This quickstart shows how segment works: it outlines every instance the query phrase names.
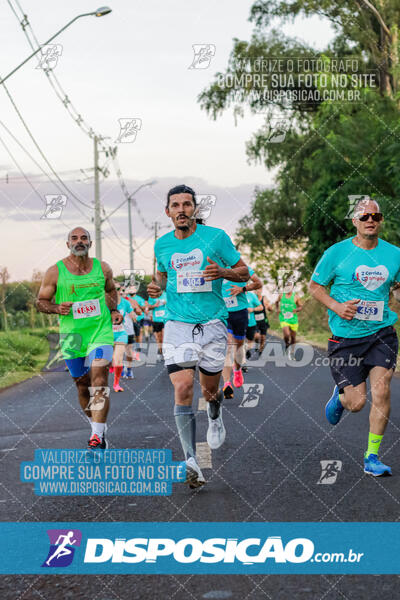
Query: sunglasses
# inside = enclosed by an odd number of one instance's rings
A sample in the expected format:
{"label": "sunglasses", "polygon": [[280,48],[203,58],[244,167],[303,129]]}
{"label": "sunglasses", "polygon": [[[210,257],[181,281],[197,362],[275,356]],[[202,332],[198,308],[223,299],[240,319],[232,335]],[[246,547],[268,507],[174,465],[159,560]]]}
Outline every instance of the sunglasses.
{"label": "sunglasses", "polygon": [[371,216],[373,220],[373,221],[378,222],[382,221],[383,217],[383,214],[379,212],[377,213],[364,213],[360,215],[356,218],[361,221],[364,222],[368,221],[369,217]]}

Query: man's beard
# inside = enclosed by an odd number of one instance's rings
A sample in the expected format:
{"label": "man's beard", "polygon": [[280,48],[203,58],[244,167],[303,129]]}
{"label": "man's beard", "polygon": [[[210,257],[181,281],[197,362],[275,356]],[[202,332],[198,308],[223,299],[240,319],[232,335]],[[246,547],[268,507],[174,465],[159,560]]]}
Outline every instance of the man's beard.
{"label": "man's beard", "polygon": [[77,250],[75,246],[71,246],[70,250],[73,255],[78,257],[87,256],[89,251],[89,246],[85,246],[84,249],[81,249]]}
{"label": "man's beard", "polygon": [[187,219],[186,223],[182,225],[176,224],[176,229],[183,231],[188,231],[190,228],[192,224],[195,219],[194,215],[190,216],[187,216],[185,215]]}
{"label": "man's beard", "polygon": [[363,236],[365,239],[370,240],[376,239],[378,236],[378,231],[377,231],[373,233],[364,233]]}

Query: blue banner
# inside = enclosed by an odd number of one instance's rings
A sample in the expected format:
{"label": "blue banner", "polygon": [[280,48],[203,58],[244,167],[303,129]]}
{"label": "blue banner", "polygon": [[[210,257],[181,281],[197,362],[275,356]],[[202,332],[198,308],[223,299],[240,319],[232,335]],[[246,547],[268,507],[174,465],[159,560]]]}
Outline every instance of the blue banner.
{"label": "blue banner", "polygon": [[400,574],[400,523],[316,523],[310,522],[282,523],[194,522],[190,523],[160,522],[99,522],[95,523],[81,522],[4,523],[0,524],[1,545],[8,550],[2,553],[0,574],[247,574]]}

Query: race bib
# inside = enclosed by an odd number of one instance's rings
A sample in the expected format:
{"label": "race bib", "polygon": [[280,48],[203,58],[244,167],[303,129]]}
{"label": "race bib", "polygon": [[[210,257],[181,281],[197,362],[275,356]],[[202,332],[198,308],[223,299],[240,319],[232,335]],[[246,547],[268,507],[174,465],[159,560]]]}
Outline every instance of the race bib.
{"label": "race bib", "polygon": [[113,330],[113,332],[124,332],[125,330],[125,326],[123,321],[122,323],[118,324],[113,324],[112,328]]}
{"label": "race bib", "polygon": [[287,312],[283,314],[284,318],[284,319],[288,319],[288,320],[293,318],[294,317],[294,313],[292,312]]}
{"label": "race bib", "polygon": [[238,305],[238,301],[236,296],[228,296],[230,297],[225,297],[224,300],[227,308],[237,307]]}
{"label": "race bib", "polygon": [[157,319],[158,318],[164,317],[165,313],[165,310],[158,310],[154,311],[154,315]]}
{"label": "race bib", "polygon": [[361,320],[372,321],[382,321],[383,317],[384,301],[367,301],[361,300],[357,306],[357,311],[354,318]]}
{"label": "race bib", "polygon": [[92,299],[94,300],[81,301],[73,303],[72,307],[73,317],[74,319],[78,319],[87,318],[100,315],[100,303],[99,299]]}
{"label": "race bib", "polygon": [[258,312],[260,313],[254,313],[256,321],[260,321],[264,320],[264,313],[262,312]]}
{"label": "race bib", "polygon": [[212,290],[212,281],[206,281],[204,278],[204,272],[201,270],[194,270],[196,271],[177,272],[177,289],[178,293],[184,293],[211,292]]}

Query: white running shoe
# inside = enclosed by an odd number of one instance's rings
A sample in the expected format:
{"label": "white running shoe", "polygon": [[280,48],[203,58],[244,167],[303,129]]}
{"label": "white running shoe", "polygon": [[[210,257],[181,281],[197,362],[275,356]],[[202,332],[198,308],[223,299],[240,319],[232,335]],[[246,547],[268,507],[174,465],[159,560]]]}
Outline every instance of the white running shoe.
{"label": "white running shoe", "polygon": [[226,430],[223,423],[222,416],[222,405],[220,405],[220,409],[219,416],[215,419],[211,419],[209,411],[209,404],[207,404],[207,410],[208,420],[209,424],[207,432],[207,442],[210,448],[215,450],[219,448],[224,442],[226,437]]}
{"label": "white running shoe", "polygon": [[190,488],[194,489],[201,486],[205,484],[205,479],[203,475],[199,466],[194,457],[190,457],[186,462],[186,478],[185,483],[188,483]]}

